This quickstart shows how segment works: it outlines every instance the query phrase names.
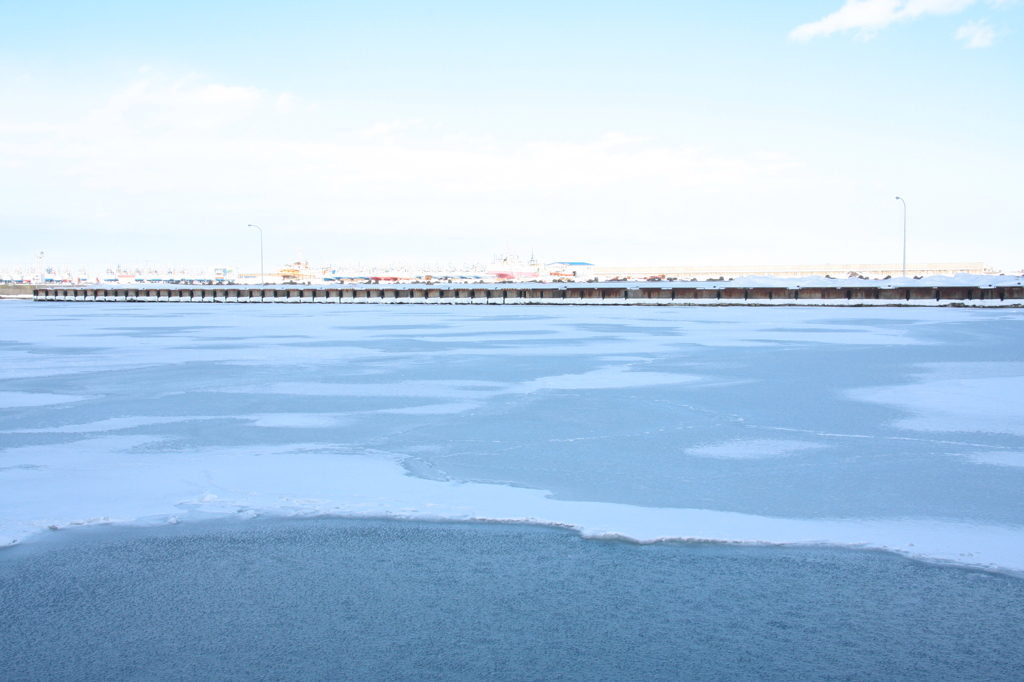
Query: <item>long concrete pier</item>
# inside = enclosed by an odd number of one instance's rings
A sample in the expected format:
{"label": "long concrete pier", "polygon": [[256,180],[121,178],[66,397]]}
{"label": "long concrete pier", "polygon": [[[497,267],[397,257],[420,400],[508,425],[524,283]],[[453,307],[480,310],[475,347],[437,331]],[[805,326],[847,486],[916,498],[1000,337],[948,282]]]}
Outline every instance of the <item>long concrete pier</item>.
{"label": "long concrete pier", "polygon": [[981,284],[958,286],[938,286],[926,284],[890,283],[886,280],[837,280],[835,286],[810,285],[746,286],[733,282],[656,282],[445,284],[309,285],[244,286],[230,285],[174,285],[96,286],[66,285],[36,286],[31,293],[35,301],[125,302],[263,303],[377,304],[604,305],[739,305],[926,306],[959,305],[986,307],[1024,307],[1024,284],[1017,277],[1012,279],[1005,284]]}

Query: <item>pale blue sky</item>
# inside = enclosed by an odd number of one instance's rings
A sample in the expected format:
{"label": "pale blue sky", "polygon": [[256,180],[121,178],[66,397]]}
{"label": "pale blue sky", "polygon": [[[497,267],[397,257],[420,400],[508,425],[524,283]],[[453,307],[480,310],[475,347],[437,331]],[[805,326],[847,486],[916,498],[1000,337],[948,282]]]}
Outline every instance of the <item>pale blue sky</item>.
{"label": "pale blue sky", "polygon": [[42,249],[51,263],[235,264],[251,270],[259,258],[247,222],[265,226],[269,266],[293,259],[298,247],[314,261],[484,259],[504,246],[548,260],[677,264],[895,262],[900,258],[902,212],[897,193],[909,202],[910,261],[982,260],[1004,267],[1024,268],[1024,5],[1003,0],[821,0],[798,2],[476,2],[108,2],[0,3],[0,264],[28,263]]}

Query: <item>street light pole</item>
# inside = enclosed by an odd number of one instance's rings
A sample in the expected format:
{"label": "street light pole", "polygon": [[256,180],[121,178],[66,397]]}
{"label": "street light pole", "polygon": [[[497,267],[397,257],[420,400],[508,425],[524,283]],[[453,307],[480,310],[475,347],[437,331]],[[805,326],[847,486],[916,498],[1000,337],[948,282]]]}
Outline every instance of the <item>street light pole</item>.
{"label": "street light pole", "polygon": [[264,285],[263,244],[263,236],[262,229],[258,226],[253,224],[249,224],[248,227],[254,227],[259,230],[260,234],[260,248],[261,270],[261,286]]}
{"label": "street light pole", "polygon": [[900,200],[903,204],[904,212],[903,241],[903,277],[906,278],[906,205],[905,200],[898,196],[897,195],[896,200]]}

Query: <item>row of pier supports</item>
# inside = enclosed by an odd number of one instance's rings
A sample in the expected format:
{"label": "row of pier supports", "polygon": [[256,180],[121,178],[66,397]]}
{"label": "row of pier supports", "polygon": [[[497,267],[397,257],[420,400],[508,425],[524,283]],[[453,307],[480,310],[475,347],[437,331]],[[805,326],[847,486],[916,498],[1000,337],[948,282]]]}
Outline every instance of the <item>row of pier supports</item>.
{"label": "row of pier supports", "polygon": [[626,286],[521,286],[493,285],[470,287],[284,287],[101,288],[97,287],[47,287],[33,290],[33,299],[47,301],[226,302],[235,303],[351,303],[550,304],[743,304],[796,304],[813,301],[836,303],[891,304],[950,302],[1005,302],[1024,304],[1024,287],[915,287],[885,288],[880,286],[781,288]]}

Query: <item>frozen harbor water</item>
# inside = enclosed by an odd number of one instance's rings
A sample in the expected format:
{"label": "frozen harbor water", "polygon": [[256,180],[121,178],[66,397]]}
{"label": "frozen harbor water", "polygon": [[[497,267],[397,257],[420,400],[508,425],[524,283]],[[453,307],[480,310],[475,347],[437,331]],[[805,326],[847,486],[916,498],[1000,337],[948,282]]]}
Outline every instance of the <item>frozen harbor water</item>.
{"label": "frozen harbor water", "polygon": [[1024,634],[1024,581],[1004,575],[931,565],[879,552],[691,543],[638,544],[585,539],[566,530],[523,525],[371,520],[307,519],[196,523],[145,529],[99,528],[64,534],[0,552],[0,656],[4,680],[121,680],[510,680],[649,681],[690,680],[939,680],[1015,682],[1024,676],[1020,642]]}
{"label": "frozen harbor water", "polygon": [[[303,679],[738,679],[1020,679],[1021,592],[1024,563],[1024,316],[1017,310],[908,309],[333,307],[7,303],[0,304],[0,556],[3,658],[22,679],[280,679],[301,670]],[[693,542],[640,545],[533,525],[450,523],[468,519],[554,524],[609,538],[742,541],[747,545]],[[893,554],[991,569],[938,566]]]}
{"label": "frozen harbor water", "polygon": [[772,542],[821,542],[887,548],[912,555],[1024,571],[1024,318],[1018,310],[908,309],[523,309],[386,307],[74,305],[6,301],[0,309],[0,443],[0,543],[9,544],[55,528],[101,522],[164,523],[216,515],[349,515],[534,520],[645,540],[669,537]]}

